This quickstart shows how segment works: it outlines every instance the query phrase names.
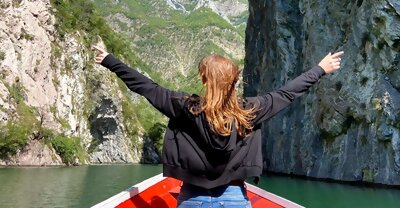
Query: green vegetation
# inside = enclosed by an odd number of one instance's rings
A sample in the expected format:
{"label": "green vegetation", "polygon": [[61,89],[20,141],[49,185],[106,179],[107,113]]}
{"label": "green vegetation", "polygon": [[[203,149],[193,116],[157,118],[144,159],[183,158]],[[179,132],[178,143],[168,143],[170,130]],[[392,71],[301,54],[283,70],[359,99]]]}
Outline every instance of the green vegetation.
{"label": "green vegetation", "polygon": [[184,6],[187,11],[191,11],[195,9],[196,5],[195,3],[183,3],[182,5]]}
{"label": "green vegetation", "polygon": [[135,106],[129,101],[127,95],[126,97],[126,93],[122,101],[122,112],[124,123],[126,126],[127,135],[129,136],[133,145],[137,147],[138,145],[137,138],[139,130],[139,121],[137,117],[137,113],[135,111]]}
{"label": "green vegetation", "polygon": [[9,95],[11,99],[12,102],[15,102],[16,106],[16,111],[19,116],[18,120],[20,125],[24,127],[28,127],[26,128],[32,130],[36,129],[34,127],[38,126],[37,113],[37,109],[36,109],[25,104],[24,99],[25,90],[21,84],[19,83],[15,83],[11,86],[6,85],[9,91]]}
{"label": "green vegetation", "polygon": [[0,132],[3,134],[0,134],[0,157],[3,158],[16,154],[19,149],[26,145],[28,141],[28,137],[33,134],[33,132],[38,130],[39,126],[39,122],[37,119],[37,111],[36,109],[25,104],[24,99],[25,90],[21,84],[17,82],[12,85],[13,86],[6,85],[9,91],[10,101],[15,103],[16,107],[16,112],[19,118],[13,118],[16,120],[10,120],[5,124],[0,126]]}
{"label": "green vegetation", "polygon": [[18,104],[24,101],[24,98],[25,90],[21,84],[19,83],[14,83],[12,86],[8,86],[6,85],[9,91],[9,96]]}
{"label": "green vegetation", "polygon": [[56,9],[55,15],[57,20],[56,27],[62,39],[66,33],[84,32],[82,40],[85,46],[89,49],[92,44],[98,43],[98,37],[101,37],[107,47],[108,51],[115,55],[124,57],[129,64],[134,65],[141,63],[135,55],[126,50],[126,46],[129,45],[127,41],[117,34],[109,27],[105,21],[96,11],[94,5],[91,1],[81,0],[51,0],[51,3]]}
{"label": "green vegetation", "polygon": [[8,72],[4,70],[5,71],[0,71],[0,81],[4,79],[8,76]]}
{"label": "green vegetation", "polygon": [[[62,55],[62,50],[60,45],[55,42],[53,43],[51,43],[51,55],[50,60],[51,68],[56,69],[59,63],[58,62]],[[54,84],[55,87],[56,85],[56,89],[59,85],[59,83],[58,79],[57,81],[53,80],[53,83],[58,83],[58,84]],[[54,77],[53,79],[55,79]]]}
{"label": "green vegetation", "polygon": [[175,78],[181,80],[181,85],[179,89],[180,90],[189,94],[201,94],[201,93],[203,86],[199,77],[197,70],[191,70],[187,76],[188,77],[178,76]]}
{"label": "green vegetation", "polygon": [[7,124],[5,125],[0,126],[0,158],[5,158],[11,155],[13,155],[17,153],[17,151],[27,144],[27,139],[30,134],[30,129],[26,126],[15,124],[11,122],[7,122]]}
{"label": "green vegetation", "polygon": [[12,0],[12,6],[17,8],[20,7],[20,6],[22,2],[22,0]]}
{"label": "green vegetation", "polygon": [[144,99],[135,106],[137,117],[138,115],[138,119],[143,127],[145,131],[145,132],[149,132],[153,127],[153,126],[155,123],[164,121],[165,122],[164,116],[160,112],[155,110],[151,107],[149,109],[150,104],[146,101]]}
{"label": "green vegetation", "polygon": [[320,138],[322,138],[325,144],[326,145],[328,146],[333,144],[335,140],[338,135],[334,134],[331,132],[329,132],[325,130],[321,130],[320,133]]}
{"label": "green vegetation", "polygon": [[[188,78],[179,73],[172,80],[163,80],[160,72],[156,72],[140,60],[129,48],[133,47],[130,40],[125,36],[117,34],[110,28],[102,17],[96,10],[94,5],[91,1],[81,0],[49,0],[55,9],[54,13],[57,21],[55,25],[61,41],[65,38],[67,34],[74,36],[88,49],[91,45],[97,43],[100,37],[104,42],[109,52],[122,59],[130,66],[136,66],[148,74],[155,81],[161,85],[170,88],[177,89],[177,82],[181,89],[191,93],[196,93],[202,88],[195,69],[190,72]],[[155,47],[168,47],[175,43],[168,38],[169,33],[177,28],[181,28],[189,42],[191,33],[198,33],[200,37],[207,38],[203,28],[217,28],[216,32],[222,36],[226,35],[223,30],[237,31],[238,30],[209,9],[205,8],[199,9],[187,15],[162,11],[160,7],[156,10],[150,1],[122,0],[123,3],[129,6],[123,13],[134,21],[138,21],[144,23],[135,33],[144,37],[143,47],[151,45]],[[86,156],[82,147],[80,138],[66,136],[41,127],[41,123],[38,120],[38,110],[24,103],[25,91],[21,83],[17,82],[8,87],[10,99],[16,106],[16,119],[0,126],[0,156],[5,157],[14,154],[26,144],[30,135],[38,139],[42,139],[56,150],[66,164],[73,164],[77,157],[82,162]],[[133,144],[139,148],[137,137],[140,131],[144,131],[149,138],[154,142],[160,154],[162,146],[162,138],[166,127],[165,124],[166,118],[152,107],[145,99],[140,98],[137,104],[133,104],[130,100],[130,93],[124,84],[118,79],[119,86],[123,95],[122,100],[122,112],[125,125]],[[93,97],[102,80],[93,73],[91,63],[87,63],[87,72],[91,75],[86,77],[86,91],[87,97],[84,108],[84,115],[88,116],[93,109],[95,104]],[[202,52],[196,58],[209,53],[217,53],[226,54],[220,47],[209,41],[202,45]],[[59,60],[62,56],[63,50],[60,45],[52,42],[52,54],[51,61],[52,67],[56,68]],[[102,5],[107,7],[107,12],[115,13],[121,12],[119,6],[111,6],[110,1],[103,1]],[[22,28],[21,38],[33,41],[34,37]],[[55,116],[56,120],[65,128],[69,128],[67,120]],[[66,59],[64,72],[68,73],[72,68],[71,60]],[[5,59],[5,53],[0,50],[0,61]],[[59,81],[53,78],[53,85],[59,86]],[[12,5],[19,6],[21,1],[15,0]],[[54,106],[50,110],[56,115]],[[193,87],[193,80],[196,80],[196,87]],[[236,36],[229,36],[231,40]],[[37,60],[36,65],[41,64]]]}
{"label": "green vegetation", "polygon": [[202,56],[210,54],[215,54],[213,53],[221,54],[225,54],[225,51],[221,48],[211,41],[207,41],[203,46],[203,51],[204,51]]}
{"label": "green vegetation", "polygon": [[27,32],[24,28],[21,28],[21,38],[23,39],[25,39],[29,41],[35,40],[34,39],[33,35],[32,35],[28,33]]}
{"label": "green vegetation", "polygon": [[[153,71],[149,70],[147,66],[143,63],[132,53],[125,47],[130,44],[123,38],[117,34],[107,25],[105,21],[96,11],[92,2],[81,0],[51,0],[52,5],[57,9],[55,14],[58,22],[56,26],[62,38],[67,33],[72,33],[78,31],[83,31],[85,37],[83,40],[85,46],[88,47],[92,44],[98,41],[96,37],[100,36],[107,47],[108,51],[119,57],[123,58],[129,65],[134,66],[138,65],[148,73],[154,80],[160,80],[161,76]],[[86,76],[86,86],[88,99],[85,102],[85,114],[89,115],[94,106],[93,100],[91,98],[101,83],[101,79],[95,75],[97,73],[91,73],[90,76]],[[121,81],[118,82],[124,95],[123,108],[124,121],[128,124],[130,123],[137,125],[136,112],[129,112],[136,108],[128,101],[127,89]],[[60,49],[57,47],[53,47],[53,52],[56,57],[62,56],[61,55]],[[138,129],[137,127],[133,128],[129,128],[129,135],[137,135]],[[146,105],[143,109],[147,112],[151,111],[151,107]],[[89,66],[87,70],[92,69]]]}
{"label": "green vegetation", "polygon": [[148,131],[146,136],[147,136],[151,139],[155,146],[158,154],[161,155],[162,151],[163,143],[163,138],[167,126],[165,124],[161,123],[155,123]]}
{"label": "green vegetation", "polygon": [[86,32],[89,36],[89,41],[92,41],[97,31],[90,30],[91,27],[96,30],[99,23],[97,17],[94,13],[93,3],[83,0],[51,0],[51,3],[57,10],[55,14],[57,18],[56,26],[62,38],[67,32],[72,33],[78,31],[82,31]]}
{"label": "green vegetation", "polygon": [[[172,28],[179,28],[183,31],[188,31],[191,33],[204,33],[199,30],[210,26],[214,26],[220,29],[228,29],[236,32],[236,29],[222,18],[209,9],[205,8],[199,9],[187,15],[182,15],[175,12],[165,14],[166,12],[153,7],[152,2],[132,0],[123,0],[120,4],[116,5],[108,1],[97,0],[96,4],[102,12],[115,14],[121,12],[133,20],[142,21],[146,23],[134,33],[145,37],[145,45],[166,46],[171,44],[168,38],[168,32]],[[103,18],[96,11],[93,2],[82,0],[51,0],[52,5],[57,9],[55,14],[57,19],[56,27],[62,38],[67,33],[73,33],[77,31],[83,31],[83,41],[85,46],[90,47],[90,45],[97,42],[97,37],[101,37],[109,51],[118,57],[123,58],[126,63],[131,66],[138,66],[148,74],[154,80],[164,86],[176,88],[176,83],[180,83],[180,81],[172,83],[167,80],[161,79],[161,75],[150,68],[140,60],[126,47],[131,45],[127,38],[115,33],[107,24]],[[212,52],[217,53],[225,54],[225,51],[214,44],[210,42],[203,46],[204,52],[200,55],[204,55]],[[121,8],[121,4],[127,5],[128,9]],[[54,53],[56,56],[60,53],[55,49]],[[160,13],[166,15],[161,17]]]}
{"label": "green vegetation", "polygon": [[64,68],[61,69],[61,74],[73,75],[72,74],[72,69],[73,71],[72,65],[73,65],[71,61],[71,59],[67,58],[65,58],[64,61]]}
{"label": "green vegetation", "polygon": [[62,55],[62,51],[61,46],[56,43],[51,43],[52,47],[52,55],[56,58],[60,58]]}
{"label": "green vegetation", "polygon": [[0,52],[0,61],[6,60],[5,59],[5,52],[1,51]]}
{"label": "green vegetation", "polygon": [[60,81],[55,77],[53,77],[52,80],[52,82],[56,90],[58,90],[58,88],[60,85]]}
{"label": "green vegetation", "polygon": [[[85,154],[80,144],[80,139],[73,137],[67,137],[61,134],[56,134],[53,130],[42,128],[41,124],[37,118],[38,117],[38,113],[37,109],[29,106],[24,102],[24,98],[25,90],[21,84],[18,82],[10,86],[6,85],[8,89],[11,102],[14,102],[18,119],[8,121],[5,125],[0,125],[0,149],[0,158],[4,158],[16,154],[18,150],[22,148],[27,144],[29,136],[33,136],[36,139],[43,139],[47,144],[51,144],[62,158],[66,164],[73,164],[75,157],[84,162]],[[65,119],[56,118],[64,128],[68,128],[68,124]],[[51,107],[50,111],[55,113],[55,107]]]}
{"label": "green vegetation", "polygon": [[54,130],[46,128],[41,128],[38,134],[39,135],[37,139],[44,141],[44,143],[54,148],[58,155],[62,158],[63,162],[67,165],[74,165],[77,158],[80,163],[84,163],[87,157],[87,154],[81,145],[81,139],[78,137],[73,137],[67,136],[63,134],[57,133]]}
{"label": "green vegetation", "polygon": [[65,118],[61,118],[59,117],[55,106],[51,106],[50,108],[50,112],[54,115],[55,120],[59,122],[57,123],[60,123],[62,128],[65,129],[70,129],[70,126],[68,122]]}
{"label": "green vegetation", "polygon": [[[240,35],[244,38],[245,37],[245,33],[246,27],[247,19],[249,15],[248,11],[243,11],[239,16],[235,17],[230,17],[231,22],[235,25],[236,25],[237,29],[236,29]],[[246,0],[245,3],[248,3]]]}
{"label": "green vegetation", "polygon": [[372,170],[368,167],[362,169],[362,173],[363,179],[361,179],[365,182],[370,182],[370,183],[374,182],[374,174],[373,170]]}
{"label": "green vegetation", "polygon": [[[145,27],[138,32],[144,33],[158,31],[173,26],[176,28],[188,28],[194,30],[211,26],[235,30],[235,28],[211,10],[207,8],[202,8],[194,11],[187,15],[182,15],[175,11],[171,12],[167,11],[169,7],[165,6],[159,7],[155,7],[152,1],[128,0],[121,0],[119,5],[105,0],[96,0],[96,4],[99,8],[99,10],[114,14],[123,12],[128,17],[133,20],[140,20],[146,23]],[[126,5],[126,9],[122,9],[121,5]]]}
{"label": "green vegetation", "polygon": [[179,18],[182,16],[180,16],[175,19],[176,25],[180,28],[184,28],[186,27],[191,29],[194,30],[211,26],[215,26],[220,28],[221,29],[230,29],[236,32],[236,28],[235,28],[230,24],[218,15],[208,8],[201,8],[189,13],[191,14],[185,17],[187,18]]}
{"label": "green vegetation", "polygon": [[58,135],[51,139],[50,142],[53,147],[63,160],[64,163],[68,165],[73,165],[75,162],[75,160],[77,157],[80,162],[84,162],[85,160],[86,154],[80,144],[81,140],[77,137],[70,137],[63,135]]}
{"label": "green vegetation", "polygon": [[83,115],[88,119],[95,106],[95,100],[94,96],[96,92],[99,88],[101,84],[101,78],[99,74],[95,73],[91,66],[87,70],[88,73],[85,77],[86,80],[85,85],[86,83],[85,90],[85,95],[86,99],[84,100],[84,104]]}
{"label": "green vegetation", "polygon": [[[212,33],[220,33],[221,37],[225,37],[227,31],[237,32],[237,29],[209,9],[203,8],[186,15],[168,11],[168,7],[162,7],[154,6],[152,1],[122,0],[117,5],[110,1],[100,0],[95,1],[102,14],[97,12],[92,1],[80,0],[49,0],[55,9],[54,14],[57,20],[56,27],[61,40],[68,34],[74,36],[88,49],[92,44],[96,44],[101,37],[106,46],[108,51],[121,59],[130,66],[139,68],[150,76],[154,81],[167,88],[180,89],[190,93],[198,93],[202,87],[195,68],[190,71],[188,78],[178,72],[173,71],[174,75],[170,80],[165,80],[165,71],[156,71],[142,61],[132,52],[136,45],[140,47],[135,51],[144,52],[150,48],[170,48],[176,44],[176,40],[171,40],[170,35],[174,33],[185,39],[180,41],[193,41],[192,38],[201,39],[207,39],[209,34],[203,30],[211,28]],[[122,94],[122,113],[128,136],[130,137],[134,146],[140,148],[136,138],[142,130],[156,143],[157,149],[161,151],[162,141],[162,132],[164,131],[166,118],[156,110],[144,99],[140,98],[137,104],[132,103],[130,98],[131,94],[122,81],[118,79],[118,84]],[[102,82],[102,78],[97,77],[90,62],[85,68],[86,82],[84,108],[84,116],[89,117],[95,106],[96,92]],[[102,17],[108,14],[116,14],[122,13],[135,23],[132,29],[122,22],[117,23],[123,30],[134,31],[134,35],[130,34],[121,35],[114,32]],[[211,41],[206,41],[194,56],[198,60],[203,56],[210,53],[216,53],[227,54],[224,50]],[[54,44],[52,48],[52,65],[56,66],[58,60],[62,54],[61,46]],[[66,143],[61,137],[57,137],[53,146],[62,147],[69,149],[74,149],[72,143]],[[66,157],[65,161],[70,162],[70,151],[59,151]],[[71,65],[69,60],[65,60],[66,71],[70,70]],[[97,145],[95,141],[90,147],[89,151],[94,151]],[[132,42],[132,36],[141,36],[136,42]],[[227,35],[228,39],[235,39],[235,35]],[[53,81],[54,85],[59,85],[58,81]],[[57,118],[61,124],[66,123]]]}
{"label": "green vegetation", "polygon": [[[210,9],[206,8],[201,8],[186,14],[179,12],[168,7],[165,2],[157,2],[153,0],[146,1],[132,0],[122,0],[117,4],[103,0],[95,0],[96,8],[103,12],[103,16],[111,16],[117,14],[122,14],[127,17],[132,24],[132,28],[127,28],[127,23],[122,20],[114,20],[121,30],[126,38],[131,40],[134,38],[133,44],[128,45],[143,56],[147,57],[149,53],[158,57],[147,59],[148,64],[153,70],[146,66],[141,66],[155,81],[166,87],[170,87],[177,89],[189,88],[193,86],[192,84],[186,85],[182,85],[182,81],[187,80],[179,71],[172,69],[172,72],[165,73],[159,69],[159,56],[167,54],[175,54],[175,57],[179,57],[175,48],[182,46],[187,47],[182,50],[190,50],[188,44],[194,44],[201,43],[191,57],[197,61],[202,57],[211,53],[217,53],[229,56],[226,51],[214,44],[211,40],[215,37],[230,41],[239,38],[236,34],[245,33],[242,27],[240,31]],[[160,79],[160,75],[154,73],[155,69],[164,74],[163,79]],[[186,7],[194,6],[193,2],[186,5]],[[197,71],[194,66],[189,69]],[[179,75],[181,79],[174,78]],[[243,16],[247,15],[244,12]]]}
{"label": "green vegetation", "polygon": [[[5,9],[7,7],[5,3],[1,2],[0,3],[0,8],[3,9]],[[3,16],[4,14],[5,13],[1,10],[0,11],[0,16]]]}

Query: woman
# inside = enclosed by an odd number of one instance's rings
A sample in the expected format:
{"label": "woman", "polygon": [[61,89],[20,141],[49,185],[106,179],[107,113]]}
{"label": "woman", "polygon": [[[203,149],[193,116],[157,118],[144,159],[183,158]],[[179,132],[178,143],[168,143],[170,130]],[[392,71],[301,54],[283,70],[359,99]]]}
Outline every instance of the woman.
{"label": "woman", "polygon": [[156,108],[168,117],[169,121],[164,140],[163,153],[163,175],[184,181],[178,199],[178,207],[252,207],[245,193],[244,180],[249,177],[254,177],[257,182],[262,172],[261,129],[262,122],[270,118],[287,106],[296,98],[304,93],[325,74],[333,72],[340,68],[340,57],[343,52],[333,54],[329,53],[318,65],[289,82],[283,87],[276,91],[267,93],[261,96],[238,99],[235,85],[239,78],[240,72],[238,68],[231,60],[219,55],[207,56],[200,61],[198,69],[205,91],[205,96],[192,95],[163,88],[135,70],[129,67],[99,47],[93,47],[97,52],[95,62],[109,69],[122,79],[129,89],[143,96]]}

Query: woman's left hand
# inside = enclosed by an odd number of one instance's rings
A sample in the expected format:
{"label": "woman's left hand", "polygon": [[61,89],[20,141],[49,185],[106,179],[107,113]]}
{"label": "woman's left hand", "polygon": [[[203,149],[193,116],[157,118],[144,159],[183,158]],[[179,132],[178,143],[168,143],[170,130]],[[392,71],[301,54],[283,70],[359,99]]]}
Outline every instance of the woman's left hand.
{"label": "woman's left hand", "polygon": [[92,50],[94,50],[96,54],[95,61],[95,63],[100,64],[101,64],[104,59],[109,53],[107,52],[103,49],[97,46],[92,46]]}
{"label": "woman's left hand", "polygon": [[341,64],[341,56],[345,53],[342,51],[335,53],[334,54],[330,53],[323,59],[321,61],[319,64],[319,65],[327,74],[332,73],[339,69]]}

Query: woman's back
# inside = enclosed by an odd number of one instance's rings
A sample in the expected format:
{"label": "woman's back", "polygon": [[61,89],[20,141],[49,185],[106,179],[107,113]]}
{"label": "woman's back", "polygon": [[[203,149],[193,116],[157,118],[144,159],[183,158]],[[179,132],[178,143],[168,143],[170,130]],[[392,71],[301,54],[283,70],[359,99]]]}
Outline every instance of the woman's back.
{"label": "woman's back", "polygon": [[186,184],[207,190],[229,185],[236,181],[242,181],[249,177],[254,177],[257,182],[263,170],[262,153],[261,130],[262,122],[270,118],[290,104],[295,99],[303,94],[325,74],[325,69],[320,66],[316,66],[294,79],[278,90],[256,97],[246,98],[241,101],[237,97],[235,87],[239,73],[238,68],[219,56],[203,59],[199,65],[199,72],[206,90],[205,96],[201,97],[167,89],[160,86],[148,78],[127,66],[111,55],[107,54],[95,59],[116,74],[131,90],[143,96],[157,109],[170,119],[166,130],[162,154],[164,175],[182,180]]}
{"label": "woman's back", "polygon": [[166,131],[163,148],[163,171],[165,176],[173,177],[194,185],[205,188],[211,188],[226,184],[231,181],[254,177],[258,179],[262,172],[261,129],[261,123],[271,117],[291,103],[295,98],[300,96],[304,93],[326,73],[321,67],[316,66],[288,83],[283,87],[274,92],[266,93],[264,95],[245,99],[240,105],[244,111],[250,109],[254,113],[249,122],[251,129],[243,137],[238,131],[238,125],[231,125],[229,135],[220,135],[211,124],[215,123],[210,120],[204,107],[208,104],[207,97],[190,96],[186,93],[174,91],[161,87],[148,78],[127,66],[110,54],[102,61],[102,65],[108,68],[124,81],[129,89],[144,96],[151,104],[170,119]]}

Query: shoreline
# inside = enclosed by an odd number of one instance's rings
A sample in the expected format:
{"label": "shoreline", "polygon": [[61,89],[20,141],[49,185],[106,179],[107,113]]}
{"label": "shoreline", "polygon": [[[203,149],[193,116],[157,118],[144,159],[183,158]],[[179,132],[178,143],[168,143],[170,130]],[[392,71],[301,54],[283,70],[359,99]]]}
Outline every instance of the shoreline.
{"label": "shoreline", "polygon": [[[269,171],[264,171],[262,176],[269,177],[267,176],[287,177],[296,179],[300,179],[304,180],[321,182],[333,184],[352,185],[350,186],[360,187],[384,189],[391,189],[400,190],[400,185],[376,183],[363,181],[345,181],[337,180],[329,178],[319,178],[301,175],[282,173],[275,172]],[[0,169],[25,168],[70,168],[74,167],[97,166],[124,166],[135,165],[133,166],[139,165],[158,166],[162,164],[128,163],[95,163],[93,164],[85,164],[76,166],[58,165],[37,166],[33,165],[28,166],[26,165],[18,165],[0,166]],[[251,181],[250,179],[247,180]]]}
{"label": "shoreline", "polygon": [[322,182],[333,184],[352,185],[350,186],[361,187],[371,188],[386,189],[391,189],[400,190],[400,185],[376,183],[364,181],[349,181],[339,180],[328,178],[319,178],[308,176],[293,174],[281,173],[269,171],[264,171],[262,175],[268,177],[268,175],[282,177],[288,177],[296,179],[300,179],[304,180]]}

